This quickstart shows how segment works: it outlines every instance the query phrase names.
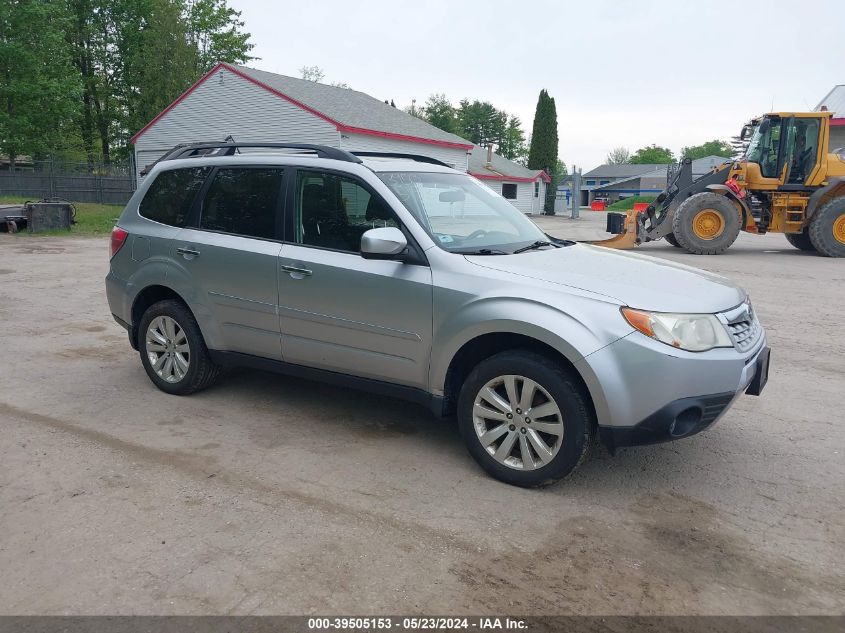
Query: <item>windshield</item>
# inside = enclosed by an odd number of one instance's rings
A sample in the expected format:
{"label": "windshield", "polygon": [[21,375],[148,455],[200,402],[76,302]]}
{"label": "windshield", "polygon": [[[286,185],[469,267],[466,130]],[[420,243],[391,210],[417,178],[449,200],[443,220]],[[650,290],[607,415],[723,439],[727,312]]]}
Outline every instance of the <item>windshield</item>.
{"label": "windshield", "polygon": [[752,135],[745,153],[745,158],[748,162],[760,164],[761,174],[765,177],[776,177],[778,169],[778,152],[780,139],[781,119],[767,117],[758,122],[754,127]]}
{"label": "windshield", "polygon": [[404,204],[433,239],[444,249],[451,252],[470,254],[508,254],[537,242],[546,242],[550,239],[527,217],[498,194],[468,175],[453,173],[381,172],[379,176],[391,190]]}

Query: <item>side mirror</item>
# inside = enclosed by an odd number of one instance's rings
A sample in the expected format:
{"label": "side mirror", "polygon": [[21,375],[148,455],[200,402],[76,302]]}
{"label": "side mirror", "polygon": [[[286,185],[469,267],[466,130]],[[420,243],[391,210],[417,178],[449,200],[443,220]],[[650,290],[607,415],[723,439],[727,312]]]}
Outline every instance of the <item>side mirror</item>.
{"label": "side mirror", "polygon": [[360,249],[361,256],[366,259],[380,259],[384,260],[395,259],[404,252],[408,245],[406,238],[400,229],[393,227],[383,227],[368,230],[362,235]]}

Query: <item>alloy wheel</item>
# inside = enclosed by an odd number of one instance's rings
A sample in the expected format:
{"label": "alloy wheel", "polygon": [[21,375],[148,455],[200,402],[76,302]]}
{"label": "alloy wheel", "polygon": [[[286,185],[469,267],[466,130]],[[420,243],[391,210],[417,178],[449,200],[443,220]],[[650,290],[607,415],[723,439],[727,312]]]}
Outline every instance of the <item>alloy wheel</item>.
{"label": "alloy wheel", "polygon": [[479,390],[473,405],[473,423],[478,439],[484,448],[497,462],[516,470],[534,470],[549,464],[557,454],[562,446],[564,433],[563,418],[559,407],[552,397],[541,385],[529,378],[517,375],[503,375],[490,380]]}
{"label": "alloy wheel", "polygon": [[151,321],[145,336],[145,349],[150,365],[155,373],[162,379],[170,383],[177,383],[184,378],[190,366],[190,348],[185,331],[174,319],[168,316],[158,316]]}

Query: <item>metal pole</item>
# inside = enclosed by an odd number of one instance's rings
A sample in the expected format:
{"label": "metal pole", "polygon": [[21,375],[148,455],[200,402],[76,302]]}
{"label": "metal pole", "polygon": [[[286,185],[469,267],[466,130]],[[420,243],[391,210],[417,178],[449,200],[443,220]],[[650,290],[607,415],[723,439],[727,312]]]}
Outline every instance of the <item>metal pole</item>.
{"label": "metal pole", "polygon": [[49,198],[55,197],[55,187],[53,169],[53,156],[51,155],[49,159]]}
{"label": "metal pole", "polygon": [[580,188],[581,190],[580,174],[576,165],[573,164],[572,184],[571,210],[570,219],[580,219],[580,201],[581,195]]}

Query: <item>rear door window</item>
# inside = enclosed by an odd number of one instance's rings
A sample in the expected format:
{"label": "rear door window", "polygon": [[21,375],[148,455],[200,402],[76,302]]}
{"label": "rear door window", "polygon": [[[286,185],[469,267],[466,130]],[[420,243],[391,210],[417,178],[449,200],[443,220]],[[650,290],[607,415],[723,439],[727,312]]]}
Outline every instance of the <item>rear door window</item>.
{"label": "rear door window", "polygon": [[185,226],[194,200],[210,170],[210,168],[186,168],[163,171],[158,174],[146,193],[139,206],[139,214],[143,217],[163,224],[181,228]]}
{"label": "rear door window", "polygon": [[208,230],[265,239],[273,239],[277,236],[276,229],[277,213],[283,178],[283,170],[278,168],[222,168],[217,170],[204,198],[201,211],[200,228]]}

